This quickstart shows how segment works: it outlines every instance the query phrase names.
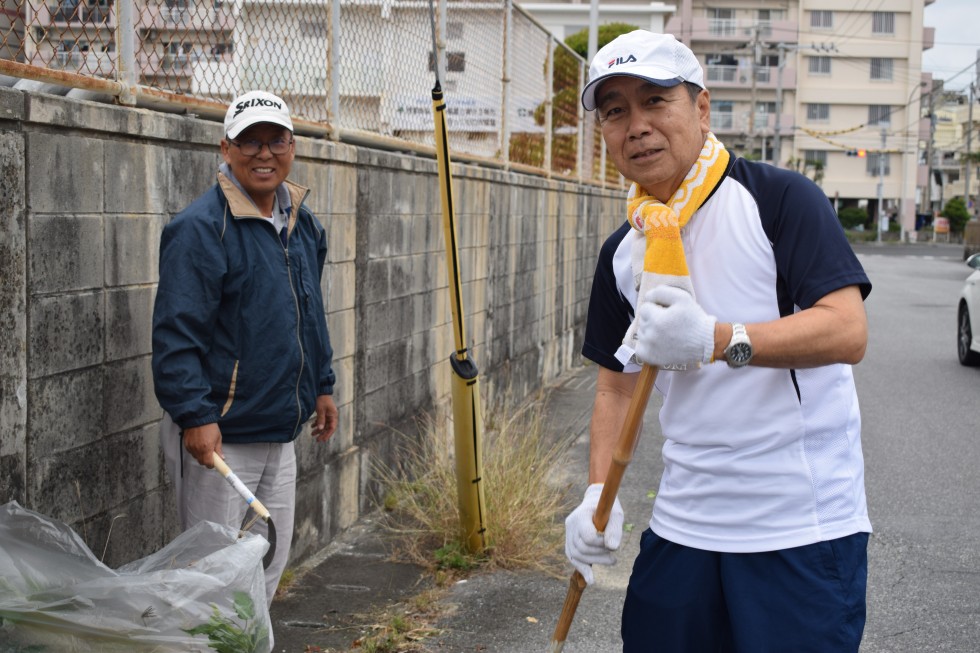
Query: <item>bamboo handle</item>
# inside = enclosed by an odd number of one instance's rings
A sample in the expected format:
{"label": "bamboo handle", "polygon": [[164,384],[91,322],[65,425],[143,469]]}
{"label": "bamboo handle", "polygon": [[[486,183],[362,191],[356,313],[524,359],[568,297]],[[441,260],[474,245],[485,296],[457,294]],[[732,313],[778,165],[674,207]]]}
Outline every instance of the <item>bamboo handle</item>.
{"label": "bamboo handle", "polygon": [[[657,375],[657,367],[643,365],[636,386],[633,392],[625,420],[614,450],[613,456],[593,518],[593,523],[598,532],[603,532],[608,522],[609,517],[626,469],[631,460],[639,439],[640,428],[645,410]],[[568,591],[554,633],[549,653],[560,653],[563,647],[580,599],[586,584],[581,574],[576,570],[571,577]]]}

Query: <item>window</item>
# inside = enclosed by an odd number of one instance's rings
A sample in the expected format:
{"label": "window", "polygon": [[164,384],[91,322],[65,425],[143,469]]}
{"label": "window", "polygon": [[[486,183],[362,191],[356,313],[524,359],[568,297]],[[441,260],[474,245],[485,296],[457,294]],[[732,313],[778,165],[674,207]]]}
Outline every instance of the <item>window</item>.
{"label": "window", "polygon": [[809,74],[814,75],[830,75],[831,71],[831,58],[828,56],[816,56],[812,57],[808,57]]}
{"label": "window", "polygon": [[210,47],[210,52],[213,59],[217,61],[222,59],[226,55],[230,55],[233,51],[233,47],[231,43],[224,42],[220,42]]}
{"label": "window", "polygon": [[892,81],[893,77],[893,60],[889,58],[871,58],[871,80]]}
{"label": "window", "polygon": [[879,159],[883,162],[884,168],[883,175],[886,176],[890,175],[890,158],[887,154],[876,152],[867,152],[867,158],[866,171],[869,176],[879,176]]}
{"label": "window", "polygon": [[894,12],[872,12],[872,34],[885,34],[894,35],[895,29]]}
{"label": "window", "polygon": [[821,166],[825,168],[827,165],[827,150],[803,150],[803,157],[805,165],[811,167]]}
{"label": "window", "polygon": [[68,22],[81,20],[79,5],[79,0],[61,0],[57,5],[50,8],[53,20],[60,22]]}
{"label": "window", "polygon": [[890,118],[892,111],[892,107],[888,105],[870,105],[867,124],[869,125],[890,126]]}
{"label": "window", "polygon": [[811,14],[810,27],[818,29],[833,29],[833,12],[828,10],[819,10],[817,11],[812,11]]}
{"label": "window", "polygon": [[775,102],[756,102],[756,112],[754,125],[756,129],[766,129],[770,127],[770,116],[774,115],[776,110],[775,106]]}
{"label": "window", "polygon": [[781,9],[759,9],[757,12],[757,18],[760,23],[770,23],[773,21],[780,21],[785,20],[786,11]]}
{"label": "window", "polygon": [[711,130],[718,131],[730,130],[734,128],[734,103],[731,101],[711,101]]}
{"label": "window", "polygon": [[736,24],[734,9],[724,9],[710,8],[707,10],[709,26],[709,31],[712,36],[734,36]]}
{"label": "window", "polygon": [[829,122],[829,117],[830,105],[825,103],[810,103],[806,105],[807,115],[807,120],[810,122]]}
{"label": "window", "polygon": [[[447,72],[461,72],[465,71],[465,52],[447,52],[446,69]],[[435,72],[435,54],[430,50],[429,57],[429,72]]]}
{"label": "window", "polygon": [[734,56],[726,54],[720,54],[708,53],[705,57],[707,81],[712,82],[733,82],[737,80],[738,62]]}
{"label": "window", "polygon": [[327,38],[327,26],[325,21],[319,20],[299,20],[299,31],[302,36],[308,38]]}
{"label": "window", "polygon": [[758,9],[757,12],[757,23],[759,27],[759,35],[762,37],[770,37],[772,33],[772,21],[785,20],[785,10]]}

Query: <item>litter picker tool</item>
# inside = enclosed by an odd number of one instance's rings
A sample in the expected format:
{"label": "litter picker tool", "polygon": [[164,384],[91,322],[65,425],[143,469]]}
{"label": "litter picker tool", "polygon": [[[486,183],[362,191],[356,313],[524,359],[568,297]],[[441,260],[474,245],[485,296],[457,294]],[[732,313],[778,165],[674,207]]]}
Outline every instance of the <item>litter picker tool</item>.
{"label": "litter picker tool", "polygon": [[250,520],[247,514],[242,524],[239,535],[240,537],[253,526],[259,517],[267,524],[269,548],[262,560],[264,568],[268,568],[275,554],[277,537],[275,526],[268,509],[259,501],[251,491],[220,457],[215,452],[212,456],[214,467],[242,497],[251,508],[255,514]]}
{"label": "litter picker tool", "polygon": [[[649,365],[643,365],[633,392],[624,423],[615,447],[607,476],[604,482],[597,507],[593,517],[593,523],[598,532],[603,532],[608,522],[611,511],[626,469],[630,463],[638,441],[644,414],[657,373],[657,368]],[[556,625],[549,653],[561,653],[586,583],[580,572],[576,570],[572,574],[564,603]]]}
{"label": "litter picker tool", "polygon": [[438,51],[433,0],[429,0],[436,78],[432,93],[436,151],[439,178],[453,324],[455,351],[451,358],[456,475],[460,521],[460,536],[469,553],[475,553],[486,549],[485,503],[482,479],[482,422],[479,398],[478,369],[467,349],[455,221],[446,118],[446,107],[439,77]]}

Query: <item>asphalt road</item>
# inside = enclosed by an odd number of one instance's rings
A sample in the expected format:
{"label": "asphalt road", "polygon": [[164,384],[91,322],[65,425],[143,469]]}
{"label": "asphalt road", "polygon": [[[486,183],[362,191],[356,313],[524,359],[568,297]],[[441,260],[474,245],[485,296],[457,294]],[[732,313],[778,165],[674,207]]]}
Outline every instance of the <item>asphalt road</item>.
{"label": "asphalt road", "polygon": [[854,368],[862,410],[867,494],[874,531],[869,550],[869,601],[864,653],[952,651],[966,653],[980,651],[980,399],[980,369],[959,366],[956,354],[956,305],[958,293],[970,270],[962,263],[962,246],[865,247],[855,248],[875,287],[866,303],[871,336],[865,360]]}

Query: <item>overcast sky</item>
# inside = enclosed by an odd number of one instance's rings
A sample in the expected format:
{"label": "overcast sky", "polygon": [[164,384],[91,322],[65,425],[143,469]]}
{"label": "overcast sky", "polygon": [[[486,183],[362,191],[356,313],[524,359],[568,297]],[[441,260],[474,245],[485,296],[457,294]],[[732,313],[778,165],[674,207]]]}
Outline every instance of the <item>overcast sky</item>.
{"label": "overcast sky", "polygon": [[925,26],[935,28],[935,46],[923,53],[923,71],[932,72],[934,78],[947,80],[946,87],[950,89],[963,90],[977,78],[975,63],[980,45],[980,0],[936,0],[933,4],[925,8],[924,17]]}

